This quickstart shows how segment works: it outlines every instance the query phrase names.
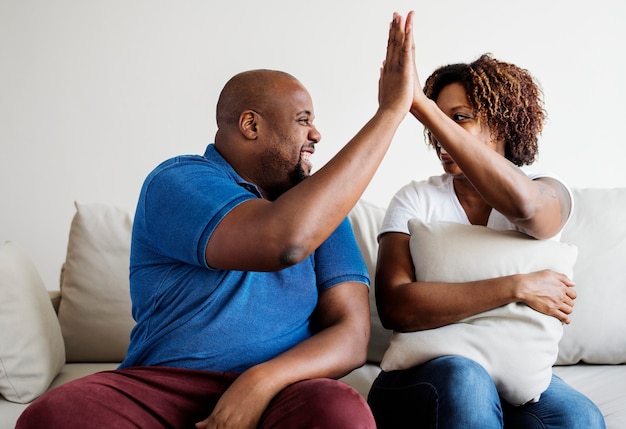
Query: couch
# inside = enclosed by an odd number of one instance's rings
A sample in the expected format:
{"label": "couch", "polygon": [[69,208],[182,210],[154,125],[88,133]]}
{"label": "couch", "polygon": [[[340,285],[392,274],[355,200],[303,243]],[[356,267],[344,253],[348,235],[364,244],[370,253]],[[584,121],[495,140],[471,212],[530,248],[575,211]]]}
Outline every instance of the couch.
{"label": "couch", "polygon": [[[0,397],[0,429],[13,428],[16,420],[28,403],[45,391],[73,379],[96,371],[115,368],[124,357],[133,323],[128,292],[128,265],[131,217],[126,211],[108,205],[76,202],[76,211],[70,228],[66,260],[61,268],[60,291],[47,291],[33,264],[17,243],[7,242],[0,246]],[[604,414],[608,429],[626,429],[626,336],[623,332],[626,318],[626,188],[596,189],[574,189],[575,203],[573,216],[563,233],[562,241],[575,245],[579,251],[573,274],[578,294],[571,325],[565,325],[553,371],[592,399]],[[378,317],[371,289],[372,331],[367,364],[342,378],[365,396],[380,369],[379,365],[392,333],[383,328]],[[374,274],[377,247],[376,236],[385,208],[361,200],[349,216],[372,278]]]}

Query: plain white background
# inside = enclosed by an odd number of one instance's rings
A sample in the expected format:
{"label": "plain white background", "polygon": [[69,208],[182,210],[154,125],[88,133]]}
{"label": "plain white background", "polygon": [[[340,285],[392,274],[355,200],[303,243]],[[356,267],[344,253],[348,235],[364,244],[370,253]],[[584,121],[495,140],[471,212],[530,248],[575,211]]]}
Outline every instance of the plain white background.
{"label": "plain white background", "polygon": [[[49,289],[57,289],[75,200],[116,205],[132,213],[143,178],[158,162],[181,153],[202,153],[215,134],[214,106],[225,80],[241,70],[270,67],[292,73],[310,90],[316,107],[316,123],[323,136],[313,160],[317,169],[329,160],[376,111],[378,69],[385,54],[388,24],[394,11],[416,10],[415,34],[418,69],[423,80],[435,67],[446,63],[471,61],[486,52],[529,69],[542,86],[549,115],[541,142],[540,160],[532,169],[551,170],[573,187],[603,187],[626,186],[623,131],[626,114],[626,89],[624,76],[626,3],[609,0],[586,2],[531,0],[524,1],[398,0],[235,1],[185,0],[0,0],[0,243],[12,239],[30,255]],[[395,191],[410,180],[419,180],[441,172],[433,151],[426,148],[421,127],[412,117],[406,117],[385,160],[362,198],[385,206]]]}

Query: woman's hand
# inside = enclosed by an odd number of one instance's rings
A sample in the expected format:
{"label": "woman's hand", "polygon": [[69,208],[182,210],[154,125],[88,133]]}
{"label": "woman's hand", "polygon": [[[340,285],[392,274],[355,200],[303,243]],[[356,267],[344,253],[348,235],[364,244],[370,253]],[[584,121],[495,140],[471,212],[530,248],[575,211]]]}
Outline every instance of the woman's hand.
{"label": "woman's hand", "polygon": [[562,274],[549,270],[545,270],[532,273],[514,276],[516,283],[516,294],[520,301],[539,312],[555,317],[565,324],[569,324],[572,311],[577,294],[574,288],[575,283],[566,276]]}

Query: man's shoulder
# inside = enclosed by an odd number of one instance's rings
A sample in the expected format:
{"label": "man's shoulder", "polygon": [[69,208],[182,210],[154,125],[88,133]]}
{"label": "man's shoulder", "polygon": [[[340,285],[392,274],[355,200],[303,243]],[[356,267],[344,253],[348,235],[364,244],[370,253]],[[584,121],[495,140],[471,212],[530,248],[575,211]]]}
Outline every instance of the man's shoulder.
{"label": "man's shoulder", "polygon": [[187,154],[183,155],[178,155],[161,162],[148,174],[147,179],[148,182],[158,177],[162,178],[171,175],[176,176],[181,175],[192,174],[197,171],[200,170],[207,173],[221,173],[226,170],[217,163],[212,162],[201,155]]}
{"label": "man's shoulder", "polygon": [[204,165],[208,166],[212,164],[206,159],[202,156],[193,154],[186,154],[182,155],[178,155],[168,159],[160,163],[153,171],[159,171],[174,167],[192,165]]}

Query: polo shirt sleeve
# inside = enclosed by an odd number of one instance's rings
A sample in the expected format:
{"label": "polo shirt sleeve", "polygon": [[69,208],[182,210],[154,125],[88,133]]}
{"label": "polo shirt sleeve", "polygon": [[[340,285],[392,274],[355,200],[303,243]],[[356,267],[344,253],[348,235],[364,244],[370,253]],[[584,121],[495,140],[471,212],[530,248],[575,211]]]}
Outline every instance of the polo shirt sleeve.
{"label": "polo shirt sleeve", "polygon": [[333,233],[314,253],[314,259],[317,288],[321,292],[341,283],[348,282],[360,282],[366,284],[369,288],[370,280],[369,275],[349,220],[346,218]]}
{"label": "polo shirt sleeve", "polygon": [[205,249],[211,235],[221,220],[235,207],[241,203],[257,196],[234,181],[220,170],[211,166],[201,157],[186,156],[175,158],[163,164],[150,175],[144,184],[139,200],[135,218],[133,243],[146,247],[160,258],[175,260],[208,268],[205,258]]}

